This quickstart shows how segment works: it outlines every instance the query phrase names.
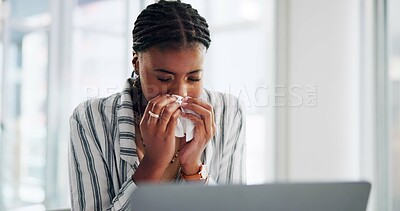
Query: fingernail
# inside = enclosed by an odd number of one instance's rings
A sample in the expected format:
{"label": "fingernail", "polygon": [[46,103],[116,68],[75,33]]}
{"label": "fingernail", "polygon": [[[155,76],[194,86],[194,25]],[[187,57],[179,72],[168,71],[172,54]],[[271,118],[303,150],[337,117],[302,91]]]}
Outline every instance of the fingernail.
{"label": "fingernail", "polygon": [[184,106],[188,105],[188,103],[184,102],[183,101],[181,105]]}

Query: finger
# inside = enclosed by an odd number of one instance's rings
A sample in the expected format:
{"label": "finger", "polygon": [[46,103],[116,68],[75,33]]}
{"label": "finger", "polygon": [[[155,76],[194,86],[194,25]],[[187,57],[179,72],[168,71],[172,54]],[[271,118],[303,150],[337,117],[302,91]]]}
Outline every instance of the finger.
{"label": "finger", "polygon": [[[142,125],[143,124],[148,123],[150,118],[152,118],[149,114],[150,109],[149,109],[150,107],[148,102],[147,104],[144,111],[140,124]],[[162,96],[160,95],[159,95],[155,97],[151,100],[156,100],[158,98]]]}
{"label": "finger", "polygon": [[167,122],[166,132],[169,134],[173,134],[171,133],[175,134],[175,129],[177,124],[178,118],[181,114],[181,110],[180,109],[176,109],[173,113],[169,119],[168,124]]}
{"label": "finger", "polygon": [[151,116],[150,117],[149,111],[150,111],[157,115],[160,115],[161,112],[163,107],[175,101],[175,98],[171,96],[168,94],[163,94],[165,95],[160,95],[150,100],[147,105],[145,110],[144,117],[145,118],[148,120],[148,123],[156,123],[158,120],[159,119]]}
{"label": "finger", "polygon": [[205,101],[199,98],[185,97],[187,98],[184,98],[183,102],[190,103],[194,103],[202,107],[203,107],[208,110],[212,111],[213,109],[212,105]]}
{"label": "finger", "polygon": [[148,102],[146,106],[145,110],[143,114],[143,119],[146,120],[150,120],[148,119],[153,118],[149,115],[149,111],[151,111],[152,107],[152,105],[150,105],[150,101],[155,101],[163,95],[159,95],[155,97]]}
{"label": "finger", "polygon": [[182,106],[184,109],[188,109],[193,111],[199,115],[203,121],[204,127],[206,130],[207,134],[212,134],[212,132],[213,120],[212,122],[213,116],[212,111],[208,110],[205,108],[197,104],[193,103],[188,103],[186,104],[182,104]]}
{"label": "finger", "polygon": [[194,103],[202,107],[203,107],[208,110],[211,111],[211,118],[212,122],[214,122],[214,118],[215,118],[214,114],[214,110],[212,105],[205,101],[199,98],[194,98],[187,96],[184,100],[185,103]]}
{"label": "finger", "polygon": [[158,123],[160,128],[160,130],[165,131],[169,122],[172,117],[172,116],[176,110],[180,110],[180,104],[176,102],[174,102],[164,107],[164,108],[162,112]]}
{"label": "finger", "polygon": [[[192,121],[195,125],[195,132],[200,132],[207,133],[206,129],[204,125],[204,120],[193,114],[189,113],[182,113],[182,115],[183,117],[188,119]],[[205,140],[206,142],[209,140]]]}

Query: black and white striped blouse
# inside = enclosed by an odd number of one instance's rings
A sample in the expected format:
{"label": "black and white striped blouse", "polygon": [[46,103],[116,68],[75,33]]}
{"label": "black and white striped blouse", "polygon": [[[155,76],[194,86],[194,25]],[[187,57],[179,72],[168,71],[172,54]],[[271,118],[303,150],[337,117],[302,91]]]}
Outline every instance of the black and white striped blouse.
{"label": "black and white striped blouse", "polygon": [[[71,135],[69,149],[69,170],[72,210],[128,210],[129,199],[136,187],[132,177],[138,167],[139,163],[136,151],[135,138],[135,125],[137,116],[133,110],[133,105],[136,100],[132,98],[132,94],[135,90],[132,79],[128,79],[122,92],[105,98],[88,100],[82,103],[75,109],[70,121]],[[201,159],[208,167],[211,179],[219,184],[245,183],[245,117],[243,111],[243,107],[237,98],[231,95],[204,89],[201,98],[213,105],[216,124],[216,134],[208,144]],[[183,179],[178,177],[176,183]]]}

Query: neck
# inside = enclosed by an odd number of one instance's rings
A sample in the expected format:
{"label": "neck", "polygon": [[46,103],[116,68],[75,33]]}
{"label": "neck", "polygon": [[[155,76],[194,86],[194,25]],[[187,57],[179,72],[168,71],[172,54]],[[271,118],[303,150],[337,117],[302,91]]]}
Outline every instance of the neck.
{"label": "neck", "polygon": [[140,104],[141,102],[141,106],[142,110],[141,112],[140,110],[141,114],[143,114],[148,103],[148,102],[144,96],[143,94],[141,97]]}

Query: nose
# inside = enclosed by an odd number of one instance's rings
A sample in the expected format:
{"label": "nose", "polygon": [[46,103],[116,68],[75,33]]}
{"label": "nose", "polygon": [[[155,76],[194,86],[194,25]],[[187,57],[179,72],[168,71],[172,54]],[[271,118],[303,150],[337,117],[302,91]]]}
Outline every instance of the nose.
{"label": "nose", "polygon": [[183,83],[175,83],[177,84],[173,85],[169,91],[169,94],[173,94],[183,96],[183,97],[187,96],[188,92],[188,87]]}

